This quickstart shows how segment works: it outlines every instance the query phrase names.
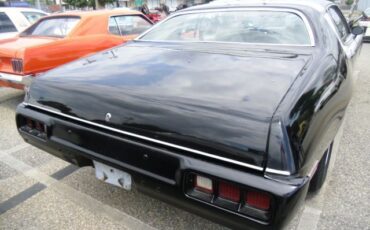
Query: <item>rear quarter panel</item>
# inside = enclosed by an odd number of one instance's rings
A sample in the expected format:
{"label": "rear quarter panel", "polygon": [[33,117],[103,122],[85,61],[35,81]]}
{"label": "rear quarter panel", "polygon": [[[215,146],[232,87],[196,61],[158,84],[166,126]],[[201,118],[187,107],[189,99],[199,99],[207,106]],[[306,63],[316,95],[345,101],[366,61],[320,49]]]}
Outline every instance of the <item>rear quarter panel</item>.
{"label": "rear quarter panel", "polygon": [[319,161],[328,147],[334,139],[343,121],[346,108],[350,100],[352,92],[352,82],[351,75],[347,73],[347,64],[342,52],[337,60],[332,54],[325,55],[315,60],[303,76],[297,79],[297,81],[288,93],[287,98],[279,108],[286,112],[281,111],[282,121],[289,137],[291,147],[294,161],[296,166],[297,174],[303,176],[308,175],[315,163]]}
{"label": "rear quarter panel", "polygon": [[63,39],[55,42],[40,46],[36,47],[29,48],[24,51],[24,68],[25,74],[34,74],[44,72],[51,69],[61,65],[77,59],[114,46],[124,43],[125,39],[119,36],[101,34],[97,35],[93,35],[76,37]]}

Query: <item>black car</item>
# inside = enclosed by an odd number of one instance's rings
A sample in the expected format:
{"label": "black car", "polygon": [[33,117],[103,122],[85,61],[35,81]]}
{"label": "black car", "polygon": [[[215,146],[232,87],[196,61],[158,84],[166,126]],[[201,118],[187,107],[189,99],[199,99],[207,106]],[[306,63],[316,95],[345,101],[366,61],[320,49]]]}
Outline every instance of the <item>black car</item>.
{"label": "black car", "polygon": [[359,27],[350,28],[338,7],[330,2],[322,1],[220,1],[179,11],[161,22],[132,42],[71,63],[51,71],[35,79],[26,92],[25,101],[17,107],[16,120],[19,132],[27,142],[76,165],[95,167],[97,178],[129,190],[133,184],[146,193],[187,210],[233,228],[270,229],[280,228],[289,221],[305,198],[308,190],[318,191],[325,179],[334,138],[342,122],[346,109],[351,98],[353,63],[361,46],[363,29]]}

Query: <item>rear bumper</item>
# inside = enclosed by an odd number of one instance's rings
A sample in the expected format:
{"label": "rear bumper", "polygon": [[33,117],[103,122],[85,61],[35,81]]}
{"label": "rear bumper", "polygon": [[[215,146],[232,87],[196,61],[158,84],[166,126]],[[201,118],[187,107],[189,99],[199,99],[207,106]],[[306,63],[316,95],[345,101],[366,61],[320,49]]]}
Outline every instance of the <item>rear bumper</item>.
{"label": "rear bumper", "polygon": [[32,77],[28,75],[19,75],[0,72],[0,85],[13,87],[18,88],[22,88],[25,86],[31,85],[30,84],[32,80]]}
{"label": "rear bumper", "polygon": [[[293,180],[274,180],[266,177],[260,172],[255,172],[231,166],[224,163],[201,158],[193,155],[142,142],[77,123],[64,118],[49,114],[43,111],[39,111],[21,104],[17,109],[16,117],[18,130],[25,141],[56,156],[79,166],[92,166],[92,159],[101,162],[130,173],[133,177],[135,185],[140,191],[216,222],[238,229],[278,229],[288,222],[304,200],[308,187],[309,178],[297,178]],[[188,172],[194,172],[204,174],[234,182],[247,187],[267,192],[273,196],[273,205],[271,218],[267,221],[263,221],[227,210],[189,197],[186,193],[184,187],[184,179]],[[23,117],[31,118],[44,123],[47,128],[47,137],[43,139],[32,135],[20,129]]]}

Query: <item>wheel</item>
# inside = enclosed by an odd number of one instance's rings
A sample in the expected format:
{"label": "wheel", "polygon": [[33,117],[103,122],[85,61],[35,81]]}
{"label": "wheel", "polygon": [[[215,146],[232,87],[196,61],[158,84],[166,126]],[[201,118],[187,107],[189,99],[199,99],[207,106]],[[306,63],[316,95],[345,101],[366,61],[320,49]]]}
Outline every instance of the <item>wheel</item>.
{"label": "wheel", "polygon": [[326,150],[322,158],[319,163],[316,171],[310,182],[309,189],[312,192],[318,192],[324,183],[326,178],[330,160],[331,155],[332,151],[333,143],[331,143],[330,146]]}

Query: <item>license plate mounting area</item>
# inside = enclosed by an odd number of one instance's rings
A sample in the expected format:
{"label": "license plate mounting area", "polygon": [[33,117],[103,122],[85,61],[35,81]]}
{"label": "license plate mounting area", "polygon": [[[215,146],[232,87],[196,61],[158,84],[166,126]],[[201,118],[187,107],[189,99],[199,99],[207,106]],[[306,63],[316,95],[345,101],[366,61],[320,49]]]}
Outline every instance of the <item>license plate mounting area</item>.
{"label": "license plate mounting area", "polygon": [[101,180],[107,183],[124,189],[130,191],[132,186],[132,179],[131,175],[123,171],[104,164],[96,161],[93,161],[95,169],[95,174],[97,179]]}

